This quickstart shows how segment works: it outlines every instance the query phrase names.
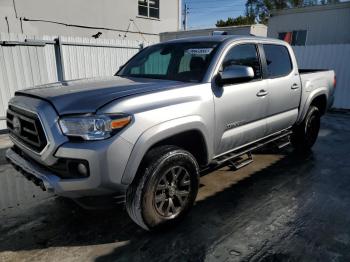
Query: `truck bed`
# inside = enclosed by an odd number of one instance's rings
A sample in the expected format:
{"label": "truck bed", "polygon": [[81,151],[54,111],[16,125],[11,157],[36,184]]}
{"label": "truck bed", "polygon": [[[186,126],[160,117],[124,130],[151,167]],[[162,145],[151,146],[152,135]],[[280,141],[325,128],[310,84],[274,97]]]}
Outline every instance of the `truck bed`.
{"label": "truck bed", "polygon": [[325,69],[299,69],[298,72],[299,70],[299,74],[315,73],[320,72],[329,71],[331,70]]}
{"label": "truck bed", "polygon": [[299,117],[298,121],[301,121],[304,117],[306,112],[304,111],[308,108],[307,103],[307,99],[310,95],[310,93],[315,92],[320,89],[325,90],[326,95],[328,99],[328,103],[327,107],[331,106],[333,100],[335,80],[335,73],[333,70],[321,69],[298,69],[299,73],[302,87],[302,91]]}

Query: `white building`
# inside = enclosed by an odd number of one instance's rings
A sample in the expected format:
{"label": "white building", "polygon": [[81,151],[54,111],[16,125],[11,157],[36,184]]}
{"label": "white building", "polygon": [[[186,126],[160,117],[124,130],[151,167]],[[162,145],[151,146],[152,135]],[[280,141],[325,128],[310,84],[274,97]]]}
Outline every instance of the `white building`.
{"label": "white building", "polygon": [[307,68],[331,69],[335,71],[337,78],[337,85],[335,93],[334,108],[350,109],[350,87],[349,89],[350,76],[348,66],[350,59],[350,2],[343,2],[335,4],[305,7],[274,11],[268,22],[268,36],[281,39],[290,43],[293,47],[300,68]]}
{"label": "white building", "polygon": [[102,38],[121,38],[145,41],[159,41],[159,32],[179,30],[181,22],[181,0],[0,0],[0,32],[21,33],[28,35],[58,35],[90,37],[97,34]]}
{"label": "white building", "polygon": [[293,45],[314,45],[337,44],[343,44],[350,43],[350,2],[337,3],[339,4],[321,5],[281,10],[273,11],[268,23],[268,36],[274,38],[284,39]]}

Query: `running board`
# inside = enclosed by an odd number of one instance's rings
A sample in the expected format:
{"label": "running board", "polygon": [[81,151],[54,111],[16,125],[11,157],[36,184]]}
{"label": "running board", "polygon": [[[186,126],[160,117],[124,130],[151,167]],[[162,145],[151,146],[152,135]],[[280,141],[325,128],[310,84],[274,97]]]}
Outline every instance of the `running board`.
{"label": "running board", "polygon": [[229,165],[233,170],[237,170],[246,166],[253,162],[253,158],[251,152],[250,152],[248,153],[247,153],[245,158],[242,156],[241,156],[237,158],[232,160],[228,160]]}
{"label": "running board", "polygon": [[[251,152],[273,142],[278,142],[277,145],[279,149],[284,147],[290,144],[289,136],[293,133],[289,128],[288,130],[283,131],[251,144],[218,157],[214,159],[214,161],[208,166],[201,170],[201,175],[207,174],[215,170],[228,164],[236,170],[237,170],[253,162],[253,158]],[[279,142],[283,138],[287,138],[287,141]],[[243,158],[244,154],[248,157]]]}
{"label": "running board", "polygon": [[284,141],[280,143],[277,145],[278,149],[281,149],[291,144],[289,137],[288,137],[287,141]]}

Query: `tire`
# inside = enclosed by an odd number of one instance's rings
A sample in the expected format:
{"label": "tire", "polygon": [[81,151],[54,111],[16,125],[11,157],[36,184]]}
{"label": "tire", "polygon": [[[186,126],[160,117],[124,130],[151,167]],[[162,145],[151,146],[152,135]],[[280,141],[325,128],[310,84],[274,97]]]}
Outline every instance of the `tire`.
{"label": "tire", "polygon": [[146,230],[154,230],[177,222],[186,215],[193,205],[197,195],[199,184],[199,170],[198,165],[194,157],[189,152],[174,146],[160,146],[149,151],[143,160],[135,178],[127,190],[126,199],[126,208],[129,215],[133,221]]}
{"label": "tire", "polygon": [[310,151],[312,147],[315,143],[317,139],[320,127],[320,119],[321,115],[319,109],[314,106],[310,106],[305,118],[302,123],[294,127],[292,136],[291,137],[291,142],[293,146],[297,151],[306,152]]}

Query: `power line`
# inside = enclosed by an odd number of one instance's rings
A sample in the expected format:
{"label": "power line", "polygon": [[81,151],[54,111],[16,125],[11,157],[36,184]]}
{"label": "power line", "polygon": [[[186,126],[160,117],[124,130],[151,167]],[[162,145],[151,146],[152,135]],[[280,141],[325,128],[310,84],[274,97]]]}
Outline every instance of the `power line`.
{"label": "power line", "polygon": [[185,3],[189,6],[206,6],[210,5],[217,6],[222,6],[226,5],[227,7],[227,5],[234,6],[245,6],[245,4],[240,4],[226,3],[216,4],[212,2],[208,2],[206,3]]}
{"label": "power line", "polygon": [[207,9],[220,8],[218,9],[227,8],[225,9],[229,8],[238,9],[241,7],[240,11],[241,10],[243,10],[241,9],[246,7],[244,6],[235,6],[229,5],[213,6],[199,6],[191,7],[190,5],[186,4],[187,8],[190,10]]}
{"label": "power line", "polygon": [[[213,3],[213,0],[203,0],[195,1],[185,0],[184,2],[188,4],[192,4],[203,3],[203,2],[207,3],[210,2],[208,3]],[[238,4],[236,1],[236,3],[226,0],[217,0],[214,2],[224,2]],[[244,1],[241,2],[245,3]]]}
{"label": "power line", "polygon": [[190,7],[187,9],[191,10],[195,10],[212,9],[219,9],[217,8],[224,9],[222,8],[227,9],[234,9],[245,10],[245,5],[244,7],[236,6],[203,6],[199,7]]}
{"label": "power line", "polygon": [[232,7],[228,6],[224,6],[220,7],[210,6],[210,7],[194,8],[188,8],[189,11],[198,10],[207,10],[220,9],[235,10],[245,10],[245,8]]}
{"label": "power line", "polygon": [[231,8],[224,6],[222,7],[211,7],[195,8],[191,8],[187,9],[190,11],[191,14],[193,11],[204,11],[208,10],[211,11],[216,10],[227,9],[227,11],[244,11],[244,9],[240,8]]}
{"label": "power line", "polygon": [[201,7],[202,6],[245,6],[244,2],[243,4],[224,3],[218,5],[214,3],[210,2],[206,3],[185,3],[189,6]]}
{"label": "power line", "polygon": [[15,16],[18,20],[18,17],[16,5],[15,0],[13,0],[13,7],[15,14]]}
{"label": "power line", "polygon": [[[194,11],[189,13],[190,14],[208,14],[206,13],[213,11],[211,10],[207,9],[209,10],[198,11]],[[229,12],[234,13],[239,13],[243,11],[241,10],[235,9],[237,10],[232,10],[222,11],[224,14],[231,13]]]}
{"label": "power line", "polygon": [[[245,0],[240,1],[226,0],[216,0],[215,2],[212,0],[184,0],[183,2],[186,6],[187,13],[186,22],[188,22],[188,14],[196,18],[194,20],[202,20],[206,17],[210,16],[210,13],[218,13],[217,19],[220,19],[220,17],[232,16],[232,17],[236,16],[243,15],[245,10]],[[193,29],[193,25],[189,27]],[[205,25],[202,24],[201,27]],[[207,18],[204,19],[207,21]],[[187,25],[186,29],[189,26]],[[207,25],[204,26],[207,27]]]}
{"label": "power line", "polygon": [[[230,8],[230,10],[235,10],[233,9],[240,10],[244,10],[245,6],[246,5],[229,5],[231,4],[225,5],[209,5],[193,6],[189,4],[185,4],[188,10],[200,10],[211,9],[209,10],[216,9],[221,9],[226,8],[224,9]],[[241,7],[240,9],[238,8]]]}
{"label": "power line", "polygon": [[[23,17],[23,21],[36,22],[42,22],[56,24],[65,26],[70,27],[82,28],[87,29],[97,29],[109,31],[123,32],[126,33],[139,33],[141,32],[133,31],[128,31],[120,29],[103,27],[88,26],[76,24],[70,24],[58,21],[49,20],[41,19],[34,19]],[[158,35],[155,33],[150,33],[144,32],[141,34],[148,35]]]}
{"label": "power line", "polygon": [[187,2],[183,3],[188,5],[186,6],[193,6],[197,7],[206,6],[245,6],[246,2],[238,3],[234,3],[227,1],[222,2],[218,3],[216,3],[212,1],[207,1],[209,2]]}

